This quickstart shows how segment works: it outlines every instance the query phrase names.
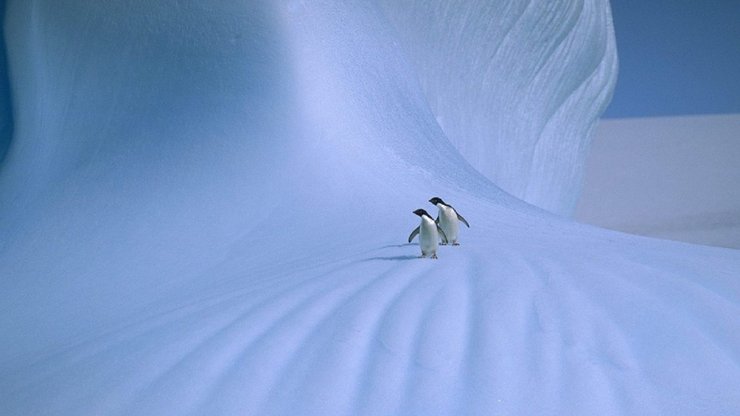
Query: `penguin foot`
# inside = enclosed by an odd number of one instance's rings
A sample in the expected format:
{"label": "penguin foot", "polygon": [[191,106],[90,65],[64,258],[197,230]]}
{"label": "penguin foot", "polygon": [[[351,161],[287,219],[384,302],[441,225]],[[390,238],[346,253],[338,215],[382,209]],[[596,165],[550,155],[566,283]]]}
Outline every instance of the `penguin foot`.
{"label": "penguin foot", "polygon": [[438,258],[436,254],[436,253],[432,255],[431,258],[434,259],[438,259]]}
{"label": "penguin foot", "polygon": [[453,242],[452,245],[454,246],[458,246],[461,244],[458,242]]}
{"label": "penguin foot", "polygon": [[446,245],[449,243],[445,242],[440,242],[439,245]]}

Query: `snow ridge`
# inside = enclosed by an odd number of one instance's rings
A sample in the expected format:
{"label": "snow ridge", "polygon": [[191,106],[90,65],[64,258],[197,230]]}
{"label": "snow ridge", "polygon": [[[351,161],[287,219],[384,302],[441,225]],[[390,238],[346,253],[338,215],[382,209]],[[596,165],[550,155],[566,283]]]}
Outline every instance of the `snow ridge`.
{"label": "snow ridge", "polygon": [[588,150],[592,127],[609,102],[616,81],[617,69],[616,47],[608,0],[502,1],[473,1],[453,5],[446,1],[414,2],[380,1],[415,66],[432,111],[446,135],[472,165],[507,192],[530,203],[556,213],[571,215],[581,188],[584,156]]}

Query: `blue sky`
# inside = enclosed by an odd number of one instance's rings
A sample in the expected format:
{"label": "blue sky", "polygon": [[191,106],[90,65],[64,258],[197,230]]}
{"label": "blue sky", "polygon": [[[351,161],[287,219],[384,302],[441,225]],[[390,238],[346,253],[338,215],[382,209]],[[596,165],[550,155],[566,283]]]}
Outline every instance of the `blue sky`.
{"label": "blue sky", "polygon": [[620,72],[612,103],[604,114],[604,118],[618,118],[699,114],[740,113],[740,0],[611,0],[620,64]]}

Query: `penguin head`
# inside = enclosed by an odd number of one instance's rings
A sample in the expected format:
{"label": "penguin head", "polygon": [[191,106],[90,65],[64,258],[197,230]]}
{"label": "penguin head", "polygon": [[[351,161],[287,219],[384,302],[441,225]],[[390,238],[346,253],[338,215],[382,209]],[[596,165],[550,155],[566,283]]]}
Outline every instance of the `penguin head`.
{"label": "penguin head", "polygon": [[448,205],[440,198],[438,197],[434,197],[430,199],[429,202],[436,206],[438,204]]}
{"label": "penguin head", "polygon": [[414,211],[413,212],[413,213],[421,217],[425,216],[425,215],[431,218],[427,212],[423,209],[418,209]]}

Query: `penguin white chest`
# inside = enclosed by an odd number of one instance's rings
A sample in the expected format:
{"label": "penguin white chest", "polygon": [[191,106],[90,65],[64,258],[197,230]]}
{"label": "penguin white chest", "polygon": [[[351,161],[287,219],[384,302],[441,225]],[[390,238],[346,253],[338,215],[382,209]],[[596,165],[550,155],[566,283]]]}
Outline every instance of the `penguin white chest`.
{"label": "penguin white chest", "polygon": [[459,229],[459,223],[456,211],[452,208],[442,204],[437,204],[439,211],[439,225],[440,227],[447,237],[449,243],[456,243],[458,239]]}
{"label": "penguin white chest", "polygon": [[419,232],[420,247],[423,255],[426,256],[428,255],[435,256],[438,246],[439,237],[436,223],[430,218],[425,216],[422,217]]}

